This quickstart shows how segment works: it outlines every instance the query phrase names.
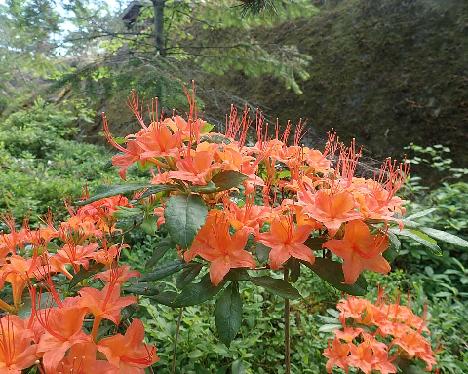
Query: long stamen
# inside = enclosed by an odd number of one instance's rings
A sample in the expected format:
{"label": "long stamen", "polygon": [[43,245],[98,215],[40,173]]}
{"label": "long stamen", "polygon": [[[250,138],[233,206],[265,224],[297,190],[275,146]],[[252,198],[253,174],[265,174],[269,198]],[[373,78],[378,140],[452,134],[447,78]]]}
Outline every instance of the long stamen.
{"label": "long stamen", "polygon": [[101,115],[102,117],[104,134],[106,138],[107,141],[114,147],[120,151],[124,153],[128,153],[127,149],[123,147],[115,141],[109,129],[107,118],[104,112],[103,111]]}
{"label": "long stamen", "polygon": [[137,119],[140,125],[143,129],[147,129],[147,127],[144,122],[141,114],[142,110],[142,107],[139,102],[139,98],[138,95],[135,90],[132,90],[130,95],[127,101],[127,104]]}

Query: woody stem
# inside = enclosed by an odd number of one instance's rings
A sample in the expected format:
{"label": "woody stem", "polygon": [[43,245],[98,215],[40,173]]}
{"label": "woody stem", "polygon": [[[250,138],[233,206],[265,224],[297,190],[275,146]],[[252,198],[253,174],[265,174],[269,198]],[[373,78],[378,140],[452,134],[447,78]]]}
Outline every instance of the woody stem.
{"label": "woody stem", "polygon": [[99,326],[101,319],[100,317],[95,317],[93,323],[93,325],[91,335],[92,336],[94,341],[96,342],[98,331]]}
{"label": "woody stem", "polygon": [[166,170],[171,169],[168,165],[154,157],[155,158],[151,158],[151,163],[152,161],[155,165],[160,167],[161,168]]}
{"label": "woody stem", "polygon": [[[291,374],[291,357],[290,344],[291,340],[290,331],[290,300],[286,298],[285,300],[284,317],[284,331],[285,353],[285,374]],[[289,269],[284,267],[284,280],[288,283],[289,273]]]}
{"label": "woody stem", "polygon": [[10,313],[14,313],[16,310],[16,308],[7,303],[0,299],[0,309],[4,310],[6,312]]}
{"label": "woody stem", "polygon": [[184,308],[180,308],[176,325],[176,329],[175,334],[173,348],[173,353],[172,368],[171,373],[174,374],[176,373],[176,365],[177,359],[176,361],[177,355],[177,345],[180,327],[182,317],[183,309]]}

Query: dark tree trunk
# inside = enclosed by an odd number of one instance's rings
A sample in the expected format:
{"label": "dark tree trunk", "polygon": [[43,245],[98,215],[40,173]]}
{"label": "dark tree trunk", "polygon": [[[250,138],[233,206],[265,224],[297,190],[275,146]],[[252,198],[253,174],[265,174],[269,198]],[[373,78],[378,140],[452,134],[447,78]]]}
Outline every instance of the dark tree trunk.
{"label": "dark tree trunk", "polygon": [[165,0],[152,0],[154,12],[154,26],[155,44],[156,50],[161,56],[165,56],[164,30],[164,16]]}

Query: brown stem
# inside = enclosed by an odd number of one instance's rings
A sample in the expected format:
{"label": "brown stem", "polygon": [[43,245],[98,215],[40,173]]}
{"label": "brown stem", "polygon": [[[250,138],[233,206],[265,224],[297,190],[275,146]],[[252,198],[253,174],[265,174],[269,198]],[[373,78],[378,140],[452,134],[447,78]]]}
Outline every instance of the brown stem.
{"label": "brown stem", "polygon": [[[286,298],[285,300],[284,319],[284,331],[285,353],[285,374],[291,374],[291,355],[290,344],[291,340],[290,331],[290,300]],[[288,282],[289,274],[289,269],[284,268],[284,280]]]}
{"label": "brown stem", "polygon": [[97,342],[97,337],[99,329],[99,326],[101,319],[100,317],[95,317],[93,323],[93,325],[91,333],[92,339],[93,337],[94,342]]}
{"label": "brown stem", "polygon": [[181,308],[180,307],[177,321],[175,334],[173,348],[173,354],[172,367],[171,374],[175,374],[176,372],[176,367],[177,349],[177,345],[179,333],[181,321],[182,318],[183,308]]}
{"label": "brown stem", "polygon": [[0,299],[0,309],[3,310],[8,313],[15,314],[16,314],[17,310],[14,306],[12,306]]}

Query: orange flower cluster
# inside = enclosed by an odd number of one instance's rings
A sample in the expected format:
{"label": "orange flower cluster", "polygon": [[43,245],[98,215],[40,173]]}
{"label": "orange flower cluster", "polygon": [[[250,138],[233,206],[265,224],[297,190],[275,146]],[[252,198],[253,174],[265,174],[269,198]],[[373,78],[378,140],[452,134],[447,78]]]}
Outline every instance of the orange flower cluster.
{"label": "orange flower cluster", "polygon": [[340,312],[339,318],[343,327],[339,330],[334,330],[334,338],[329,341],[329,345],[323,354],[328,358],[327,371],[331,373],[334,367],[339,367],[348,372],[350,367],[358,368],[365,373],[378,372],[384,374],[397,373],[397,363],[402,360],[411,360],[418,359],[424,361],[426,365],[426,370],[431,371],[436,362],[431,346],[423,333],[429,333],[424,319],[414,315],[410,308],[397,303],[384,303],[381,292],[375,305],[365,299],[351,296],[339,302],[337,308]]}
{"label": "orange flower cluster", "polygon": [[[123,178],[130,166],[135,163],[149,167],[152,174],[151,183],[173,185],[195,193],[205,188],[200,194],[210,209],[207,221],[183,256],[187,262],[198,256],[211,263],[211,280],[217,285],[232,268],[253,268],[257,265],[251,250],[245,247],[249,237],[271,248],[268,265],[273,269],[279,269],[290,257],[313,264],[315,256],[313,250],[303,243],[310,237],[323,237],[324,247],[342,259],[345,283],[354,283],[364,269],[386,274],[391,266],[381,255],[389,247],[386,232],[387,224],[392,221],[400,222],[399,217],[405,212],[404,201],[395,195],[407,178],[408,166],[387,159],[371,179],[355,176],[361,154],[353,141],[350,146],[344,146],[332,132],[323,152],[300,145],[304,124],[300,122],[293,132],[290,121],[281,135],[279,123],[270,137],[267,124],[258,112],[252,120],[247,109],[240,115],[233,106],[227,119],[224,134],[210,131],[212,127],[198,117],[194,97],[187,94],[190,109],[186,119],[174,114],[171,118],[160,118],[155,110],[149,112],[151,123],[145,125],[137,95],[133,93],[129,101],[141,127],[139,131],[126,137],[126,146],[116,143],[110,132],[106,118],[103,114],[104,129],[108,141],[121,152],[111,159]],[[222,191],[215,184],[227,171],[240,173],[243,177],[242,186]],[[167,194],[154,211],[159,226],[165,223],[164,211]],[[250,133],[256,141],[248,143]],[[257,201],[260,193],[262,202]]]}
{"label": "orange flower cluster", "polygon": [[[127,266],[118,266],[119,255],[125,244],[109,244],[108,239],[118,232],[115,227],[115,218],[111,215],[120,207],[130,205],[124,196],[114,196],[84,206],[75,211],[69,208],[71,216],[57,226],[49,215],[42,226],[36,230],[30,229],[26,221],[18,231],[13,219],[7,216],[5,221],[11,231],[0,235],[0,284],[2,288],[9,283],[12,291],[12,304],[0,299],[0,306],[7,314],[0,317],[0,373],[20,374],[23,369],[35,366],[40,373],[52,374],[63,373],[75,373],[86,374],[99,371],[106,374],[117,373],[144,373],[144,369],[158,360],[155,348],[143,343],[144,333],[142,322],[136,319],[128,326],[124,336],[116,332],[121,329],[120,322],[122,309],[137,302],[136,296],[121,296],[121,285],[130,278],[139,276],[138,272],[132,270]],[[103,288],[83,287],[78,274],[92,265],[102,271],[93,277],[104,284]],[[99,331],[102,320],[109,320],[115,326],[114,333]],[[61,289],[64,279],[68,289]],[[79,288],[73,297],[73,287]]]}

